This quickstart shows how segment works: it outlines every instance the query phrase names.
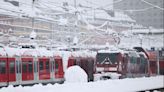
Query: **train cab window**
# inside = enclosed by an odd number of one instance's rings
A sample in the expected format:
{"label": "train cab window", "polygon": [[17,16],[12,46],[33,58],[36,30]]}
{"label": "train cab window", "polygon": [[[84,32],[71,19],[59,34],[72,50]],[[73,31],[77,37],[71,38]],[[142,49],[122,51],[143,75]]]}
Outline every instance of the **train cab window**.
{"label": "train cab window", "polygon": [[55,72],[58,72],[59,65],[58,62],[55,62]]}
{"label": "train cab window", "polygon": [[15,73],[15,66],[14,61],[11,61],[9,65],[10,67],[10,72],[11,74]]}
{"label": "train cab window", "polygon": [[0,61],[0,74],[5,74],[6,72],[6,62],[4,61]]}
{"label": "train cab window", "polygon": [[113,65],[117,64],[118,60],[119,53],[98,53],[96,57],[97,63],[100,64],[109,64]]}
{"label": "train cab window", "polygon": [[26,62],[22,62],[22,71],[23,73],[27,73],[27,63]]}
{"label": "train cab window", "polygon": [[39,64],[39,70],[43,70],[43,61],[40,61]]}
{"label": "train cab window", "polygon": [[32,61],[29,61],[28,64],[28,69],[31,74],[33,72],[33,68]]}
{"label": "train cab window", "polygon": [[46,71],[49,72],[49,61],[46,61]]}

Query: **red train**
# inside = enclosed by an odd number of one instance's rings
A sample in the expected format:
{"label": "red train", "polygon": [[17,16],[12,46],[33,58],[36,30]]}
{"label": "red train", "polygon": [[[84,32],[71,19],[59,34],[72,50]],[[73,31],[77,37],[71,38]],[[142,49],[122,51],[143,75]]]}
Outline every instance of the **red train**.
{"label": "red train", "polygon": [[85,52],[66,52],[68,51],[60,52],[54,52],[41,49],[20,49],[4,48],[0,48],[0,87],[11,85],[17,86],[18,85],[32,85],[38,83],[46,84],[49,83],[60,83],[64,82],[64,72],[66,69],[67,68],[73,65],[78,65],[82,67],[86,72],[88,75],[88,81],[93,81],[93,77],[94,69],[92,69],[94,66],[95,59],[91,56],[88,55],[90,54],[84,55],[87,53]]}
{"label": "red train", "polygon": [[[139,47],[135,47],[136,50],[142,52],[144,52],[148,58],[150,66],[149,71],[151,75],[154,75],[159,74],[164,75],[164,48],[160,48],[156,50],[153,48],[151,49],[153,50],[144,50],[143,48]],[[159,67],[158,65],[159,63]]]}
{"label": "red train", "polygon": [[[117,51],[109,50],[102,50],[98,52],[96,60],[97,62],[97,73],[105,74],[101,76],[100,77],[104,79],[109,79],[115,76],[116,76],[120,78],[131,77],[148,76],[149,72],[148,73],[149,62],[146,55],[145,54],[141,52],[137,52],[134,50],[115,50]],[[113,74],[114,72],[114,76]]]}
{"label": "red train", "polygon": [[115,51],[111,50],[99,51],[96,53],[89,51],[76,51],[72,52],[68,51],[50,51],[43,49],[21,49],[9,48],[5,47],[7,48],[0,48],[0,87],[11,85],[17,86],[18,85],[32,85],[38,83],[46,84],[49,83],[60,83],[64,82],[64,73],[67,68],[74,65],[78,65],[83,69],[84,69],[88,76],[88,81],[91,81],[95,80],[96,76],[100,74],[99,78],[108,79],[113,78],[111,77],[116,76],[119,78],[132,77],[145,76],[149,76],[152,74],[156,74],[156,66],[152,65],[152,62],[150,62],[150,55],[146,54],[144,51],[126,50],[117,50]]}

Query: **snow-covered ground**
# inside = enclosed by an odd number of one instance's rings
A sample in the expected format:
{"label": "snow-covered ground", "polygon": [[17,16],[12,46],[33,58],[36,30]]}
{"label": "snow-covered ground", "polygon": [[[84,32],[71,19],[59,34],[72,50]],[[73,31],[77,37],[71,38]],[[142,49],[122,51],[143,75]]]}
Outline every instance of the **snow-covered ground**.
{"label": "snow-covered ground", "polygon": [[136,91],[147,90],[157,88],[164,88],[164,76],[155,76],[153,77],[148,77],[138,78],[130,79],[132,78],[123,79],[111,80],[101,81],[85,83],[71,83],[59,84],[55,84],[53,85],[49,84],[45,86],[40,85],[42,84],[37,84],[31,87],[30,86],[22,87],[23,86],[16,87],[8,86],[10,87],[0,89],[0,92],[35,92],[33,91],[38,92],[110,92],[132,92]]}

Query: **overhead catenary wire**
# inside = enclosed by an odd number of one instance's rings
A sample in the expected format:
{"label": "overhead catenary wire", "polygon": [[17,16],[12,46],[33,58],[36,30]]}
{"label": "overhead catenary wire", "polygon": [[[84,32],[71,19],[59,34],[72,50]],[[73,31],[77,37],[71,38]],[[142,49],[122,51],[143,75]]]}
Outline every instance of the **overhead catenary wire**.
{"label": "overhead catenary wire", "polygon": [[164,11],[164,8],[162,8],[156,5],[144,0],[140,0],[143,2],[151,6],[159,9]]}
{"label": "overhead catenary wire", "polygon": [[120,9],[115,9],[115,10],[128,12],[140,12],[144,11],[155,8],[153,7],[148,7],[148,8],[136,9],[130,9],[126,10]]}

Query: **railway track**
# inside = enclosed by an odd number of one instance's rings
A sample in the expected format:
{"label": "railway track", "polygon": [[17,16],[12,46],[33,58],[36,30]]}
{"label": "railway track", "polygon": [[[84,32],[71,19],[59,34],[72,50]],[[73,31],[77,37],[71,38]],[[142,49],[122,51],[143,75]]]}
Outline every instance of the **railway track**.
{"label": "railway track", "polygon": [[148,89],[141,91],[138,92],[164,92],[164,87],[162,88],[158,88],[152,89]]}

